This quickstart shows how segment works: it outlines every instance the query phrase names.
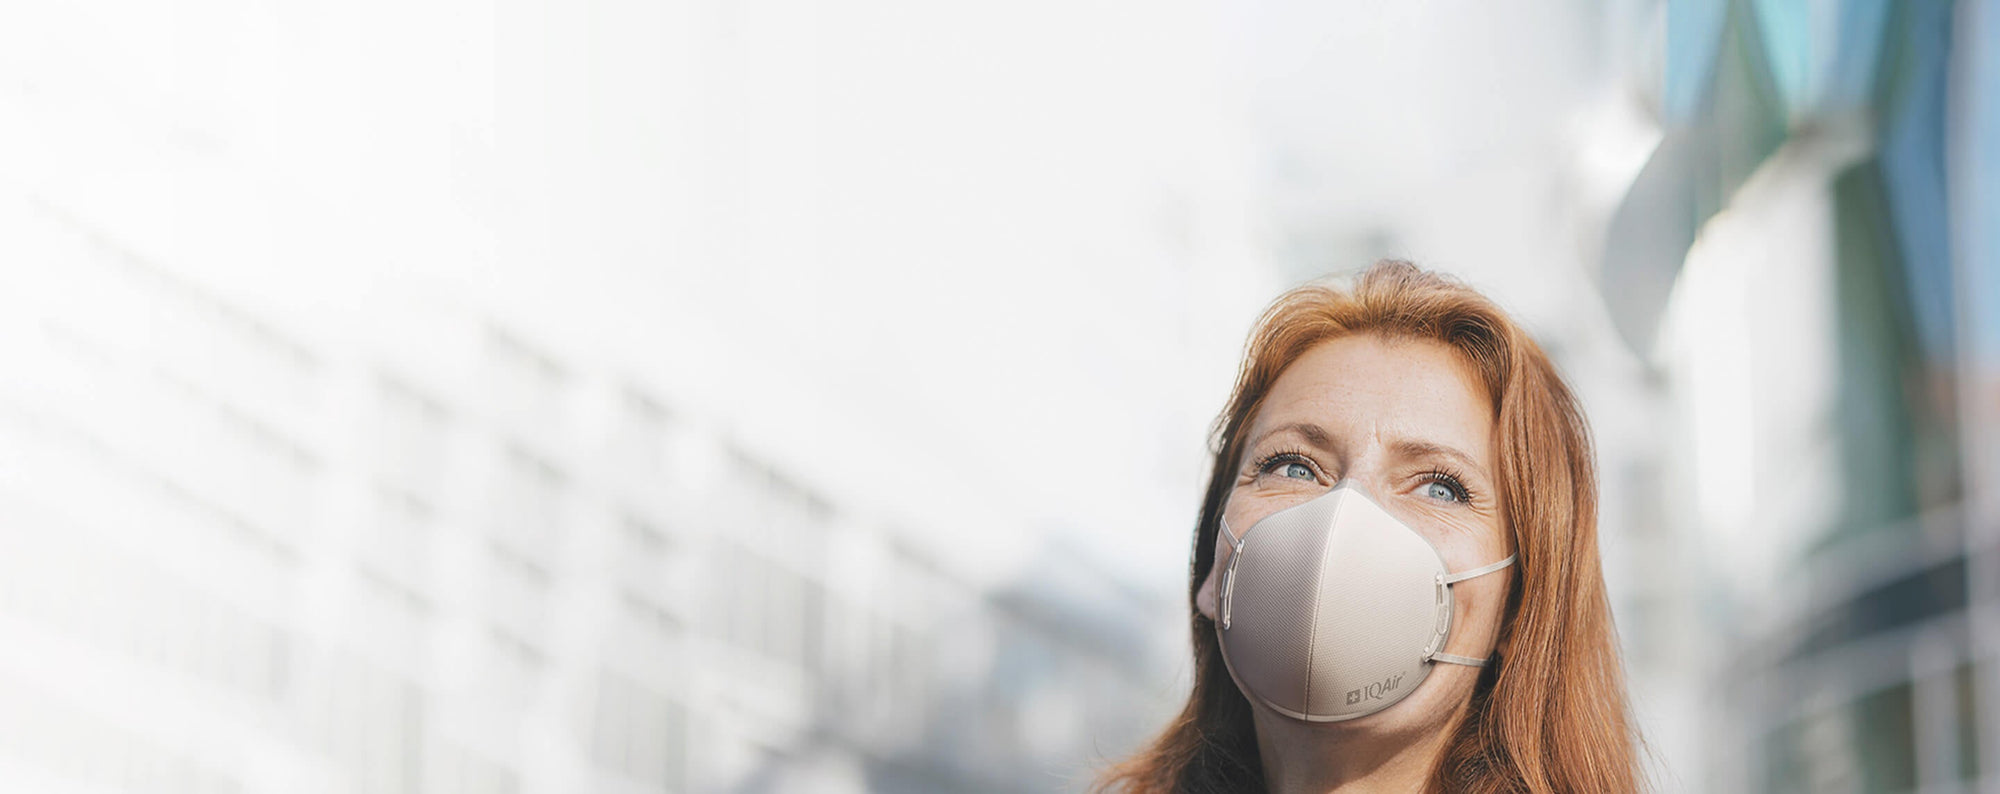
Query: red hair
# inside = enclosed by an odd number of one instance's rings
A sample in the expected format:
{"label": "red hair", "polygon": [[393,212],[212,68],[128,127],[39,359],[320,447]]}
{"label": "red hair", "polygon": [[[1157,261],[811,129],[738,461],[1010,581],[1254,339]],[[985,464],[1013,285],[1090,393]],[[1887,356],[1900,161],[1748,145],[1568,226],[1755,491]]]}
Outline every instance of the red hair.
{"label": "red hair", "polygon": [[1482,673],[1468,707],[1446,729],[1449,737],[1429,780],[1433,792],[1625,793],[1639,788],[1636,739],[1628,714],[1616,639],[1602,575],[1596,533],[1597,494],[1590,432],[1576,400],[1540,346],[1499,308],[1469,286],[1402,261],[1384,260],[1362,273],[1350,289],[1317,282],[1286,292],[1262,314],[1248,344],[1233,392],[1211,435],[1213,468],[1196,526],[1188,589],[1195,675],[1193,689],[1182,712],[1148,747],[1104,772],[1095,789],[1150,794],[1260,790],[1265,786],[1249,704],[1225,672],[1212,622],[1195,607],[1195,597],[1212,565],[1217,526],[1246,443],[1243,436],[1281,372],[1311,347],[1334,337],[1362,333],[1437,341],[1455,349],[1478,374],[1493,402],[1502,515],[1520,556],[1499,634],[1507,655]]}

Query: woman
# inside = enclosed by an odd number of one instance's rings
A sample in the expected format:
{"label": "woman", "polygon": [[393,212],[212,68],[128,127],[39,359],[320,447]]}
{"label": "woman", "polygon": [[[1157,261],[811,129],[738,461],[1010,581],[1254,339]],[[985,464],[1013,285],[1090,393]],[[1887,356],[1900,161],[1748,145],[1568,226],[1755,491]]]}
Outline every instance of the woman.
{"label": "woman", "polygon": [[1639,788],[1639,775],[1595,534],[1596,494],[1588,428],[1575,400],[1539,346],[1505,314],[1469,287],[1397,260],[1367,269],[1349,289],[1315,283],[1284,294],[1261,317],[1213,441],[1216,458],[1197,526],[1190,585],[1195,687],[1182,713],[1151,745],[1105,774],[1099,789],[1135,792],[1628,792]]}

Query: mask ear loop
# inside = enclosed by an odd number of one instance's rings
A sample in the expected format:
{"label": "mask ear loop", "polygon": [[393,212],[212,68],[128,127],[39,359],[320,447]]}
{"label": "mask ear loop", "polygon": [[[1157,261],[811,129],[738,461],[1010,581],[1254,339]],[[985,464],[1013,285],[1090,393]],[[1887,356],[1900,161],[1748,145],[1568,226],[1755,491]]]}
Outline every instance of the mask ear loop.
{"label": "mask ear loop", "polygon": [[1490,659],[1466,657],[1438,652],[1434,652],[1429,657],[1430,661],[1443,662],[1472,667],[1486,667],[1489,663]]}
{"label": "mask ear loop", "polygon": [[1443,583],[1447,585],[1495,572],[1511,565],[1516,561],[1518,555],[1509,555],[1508,557],[1498,562],[1465,571],[1446,575],[1442,579]]}
{"label": "mask ear loop", "polygon": [[[1501,561],[1465,571],[1441,576],[1439,580],[1440,584],[1447,587],[1455,583],[1498,571],[1513,564],[1517,560],[1517,555],[1510,555]],[[1490,658],[1475,658],[1444,653],[1440,651],[1433,651],[1426,656],[1429,661],[1442,662],[1473,667],[1486,667],[1490,662]]]}
{"label": "mask ear loop", "polygon": [[1231,609],[1236,566],[1241,557],[1247,537],[1240,539],[1229,529],[1225,519],[1219,519],[1220,529],[1228,539],[1232,549],[1230,562],[1225,571],[1223,586],[1221,623],[1224,630],[1229,629],[1231,624]]}

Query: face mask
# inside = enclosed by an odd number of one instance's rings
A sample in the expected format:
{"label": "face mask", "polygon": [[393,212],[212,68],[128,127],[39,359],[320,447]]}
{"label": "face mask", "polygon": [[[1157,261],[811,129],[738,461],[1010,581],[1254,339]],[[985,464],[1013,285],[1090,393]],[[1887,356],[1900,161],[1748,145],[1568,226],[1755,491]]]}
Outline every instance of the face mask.
{"label": "face mask", "polygon": [[1322,496],[1269,515],[1238,536],[1222,523],[1234,553],[1224,575],[1218,633],[1225,663],[1240,690],[1283,715],[1312,722],[1334,722],[1366,716],[1398,702],[1416,689],[1437,662],[1483,667],[1489,661],[1442,653],[1450,632],[1453,603],[1451,584],[1506,568],[1516,557],[1458,573],[1449,573],[1441,556],[1424,537],[1387,513],[1357,487],[1343,483]]}

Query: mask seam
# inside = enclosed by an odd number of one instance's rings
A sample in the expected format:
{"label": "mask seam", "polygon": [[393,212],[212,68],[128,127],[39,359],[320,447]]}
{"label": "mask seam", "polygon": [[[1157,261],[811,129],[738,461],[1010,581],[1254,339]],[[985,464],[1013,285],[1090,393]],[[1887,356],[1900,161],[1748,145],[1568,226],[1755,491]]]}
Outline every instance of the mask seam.
{"label": "mask seam", "polygon": [[[1321,536],[1322,546],[1315,562],[1313,603],[1306,652],[1307,658],[1304,687],[1304,696],[1301,703],[1301,712],[1313,716],[1311,694],[1316,660],[1318,615],[1324,599],[1320,597],[1320,589],[1324,587],[1323,577],[1327,558],[1332,546],[1332,533],[1323,531]],[[1340,516],[1348,506],[1348,500],[1342,498],[1336,505],[1334,514],[1326,524],[1329,528],[1338,525]]]}

